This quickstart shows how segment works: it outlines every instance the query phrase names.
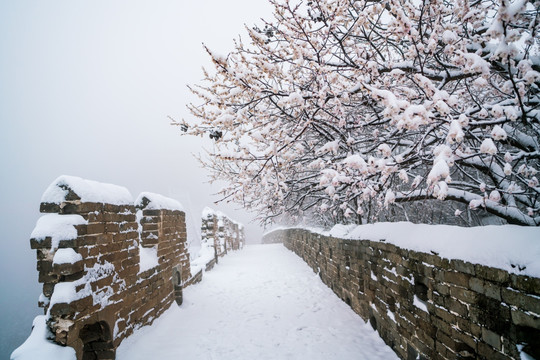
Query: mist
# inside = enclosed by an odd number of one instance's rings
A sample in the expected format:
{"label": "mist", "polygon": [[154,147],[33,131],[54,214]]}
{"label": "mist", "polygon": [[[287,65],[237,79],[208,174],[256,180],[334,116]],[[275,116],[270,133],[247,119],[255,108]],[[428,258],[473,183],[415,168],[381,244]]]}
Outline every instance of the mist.
{"label": "mist", "polygon": [[138,0],[97,1],[87,2],[68,0],[43,1],[18,0],[0,2],[0,147],[1,235],[0,239],[1,295],[0,358],[5,358],[29,336],[33,318],[42,311],[36,306],[41,287],[37,280],[35,251],[30,249],[29,237],[38,218],[41,194],[54,179],[63,174],[125,186],[135,196],[142,191],[156,192],[179,200],[185,207],[188,218],[188,238],[192,241],[198,237],[198,217],[205,205],[221,210],[232,218],[245,224],[248,242],[259,242],[262,232],[256,223],[249,223],[254,217],[234,204],[214,204],[219,186],[207,184],[207,175],[192,155],[202,152],[201,145],[211,146],[210,141],[180,136],[179,129],[171,126],[168,116],[178,119],[189,118],[186,106],[193,98],[185,85],[201,82],[201,66],[212,66],[201,44],[224,54],[232,49],[234,37],[245,33],[243,24],[252,25],[270,16],[270,7],[265,0],[200,1],[196,2],[162,0],[153,2]]}

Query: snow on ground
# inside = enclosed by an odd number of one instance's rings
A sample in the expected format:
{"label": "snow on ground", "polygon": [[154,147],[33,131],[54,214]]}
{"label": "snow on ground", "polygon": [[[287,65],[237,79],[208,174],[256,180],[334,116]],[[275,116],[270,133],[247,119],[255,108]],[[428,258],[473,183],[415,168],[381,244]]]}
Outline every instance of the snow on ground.
{"label": "snow on ground", "polygon": [[33,360],[37,359],[64,360],[74,360],[76,356],[74,349],[70,347],[63,347],[46,340],[52,336],[46,324],[46,315],[39,315],[34,320],[32,328],[32,332],[30,336],[19,348],[15,349],[11,355],[11,360]]}
{"label": "snow on ground", "polygon": [[320,280],[303,261],[280,244],[270,245],[251,245],[238,252],[232,252],[221,260],[213,271],[205,273],[202,283],[184,289],[184,304],[180,307],[174,305],[150,326],[141,328],[123,342],[117,351],[117,360],[158,359],[236,360],[241,359],[322,359],[354,359],[359,360],[398,359],[394,353],[370,327],[329,289]]}
{"label": "snow on ground", "polygon": [[197,274],[200,270],[205,269],[207,263],[208,263],[215,257],[215,252],[213,242],[213,238],[204,240],[201,244],[201,247],[198,254],[199,256],[194,259],[190,261],[191,274],[193,275]]}

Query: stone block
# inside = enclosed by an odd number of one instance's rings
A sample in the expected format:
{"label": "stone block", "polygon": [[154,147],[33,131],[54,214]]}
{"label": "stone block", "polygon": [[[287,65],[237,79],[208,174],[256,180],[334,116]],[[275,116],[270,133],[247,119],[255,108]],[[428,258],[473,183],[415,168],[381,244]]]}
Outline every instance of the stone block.
{"label": "stone block", "polygon": [[[436,333],[436,338],[435,349],[440,348],[440,345],[444,345],[444,348],[450,349],[454,351],[455,351],[455,343],[451,336],[444,332],[440,331]],[[439,346],[437,344],[438,342]]]}
{"label": "stone block", "polygon": [[481,338],[482,331],[482,327],[467,319],[469,326],[469,331],[473,336],[477,338]]}
{"label": "stone block", "polygon": [[501,300],[501,288],[500,286],[489,281],[485,281],[478,278],[474,277],[470,279],[470,289],[478,293],[482,294],[499,301]]}
{"label": "stone block", "polygon": [[479,342],[478,345],[478,354],[482,359],[497,360],[510,360],[508,357],[492,348],[491,346],[483,342]]}
{"label": "stone block", "polygon": [[518,308],[538,314],[540,314],[540,297],[534,296],[530,296],[520,292],[514,290],[510,288],[502,288],[502,298],[504,302],[510,305],[517,306]]}
{"label": "stone block", "polygon": [[143,212],[143,216],[146,217],[157,217],[162,215],[162,210],[154,210],[144,209]]}
{"label": "stone block", "polygon": [[51,203],[41,203],[40,206],[40,210],[38,210],[42,213],[60,213],[61,211],[60,205],[59,204]]}
{"label": "stone block", "polygon": [[85,227],[86,228],[86,232],[83,234],[79,233],[80,235],[84,235],[103,234],[105,231],[105,224],[103,223],[93,223],[83,226],[81,226],[81,229]]}
{"label": "stone block", "polygon": [[478,298],[478,294],[476,292],[462,288],[456,287],[450,287],[450,294],[451,296],[460,300],[463,302],[470,304],[474,304],[476,303]]}
{"label": "stone block", "polygon": [[58,281],[59,276],[53,273],[46,273],[40,272],[38,276],[38,282],[43,283],[57,283]]}
{"label": "stone block", "polygon": [[445,308],[452,312],[453,313],[457,314],[460,316],[465,318],[468,317],[468,311],[467,306],[456,299],[449,297],[445,299]]}
{"label": "stone block", "polygon": [[55,284],[51,283],[46,283],[43,285],[43,289],[42,291],[45,297],[50,298],[54,290],[54,288]]}
{"label": "stone block", "polygon": [[518,309],[512,309],[511,314],[512,323],[515,325],[527,327],[540,330],[540,317],[536,314],[531,313],[527,313]]}
{"label": "stone block", "polygon": [[473,349],[477,349],[477,339],[471,335],[463,332],[454,328],[452,328],[452,337],[456,343],[461,342]]}
{"label": "stone block", "polygon": [[503,333],[509,329],[511,321],[510,308],[500,303],[500,302],[480,294],[476,306],[470,306],[470,317],[473,322],[494,332],[499,333]]}
{"label": "stone block", "polygon": [[458,318],[453,314],[448,311],[448,309],[441,308],[439,307],[435,307],[435,315],[443,320],[447,323],[451,324],[455,324],[457,322],[456,318]]}
{"label": "stone block", "polygon": [[103,209],[103,204],[99,203],[94,203],[88,202],[82,203],[79,201],[67,201],[60,205],[62,214],[80,214],[84,217],[93,212],[101,212]]}
{"label": "stone block", "polygon": [[445,333],[448,336],[450,336],[452,329],[452,325],[437,316],[433,315],[430,318],[431,322],[436,329],[436,339],[438,335],[441,332]]}
{"label": "stone block", "polygon": [[476,264],[475,267],[476,276],[483,279],[502,285],[507,284],[509,281],[510,276],[506,271],[499,269],[489,267],[482,265]]}
{"label": "stone block", "polygon": [[112,284],[113,282],[114,275],[110,275],[106,277],[105,277],[91,283],[92,292],[97,292],[98,290],[103,288]]}
{"label": "stone block", "polygon": [[[425,334],[429,337],[433,339],[434,339],[437,332],[437,328],[428,320],[427,321],[420,318],[416,319],[417,332]],[[428,343],[424,341],[423,341],[426,345]]]}
{"label": "stone block", "polygon": [[474,264],[460,260],[456,259],[454,259],[450,261],[450,267],[456,271],[464,273],[475,276],[475,269]]}
{"label": "stone block", "polygon": [[75,281],[80,279],[85,275],[85,271],[79,271],[81,272],[76,272],[71,274],[65,275],[63,275],[63,279],[62,280],[66,282],[70,282]]}
{"label": "stone block", "polygon": [[50,273],[53,272],[53,266],[52,259],[49,259],[45,260],[38,260],[37,263],[36,270],[40,272],[46,273]]}
{"label": "stone block", "polygon": [[[436,355],[435,359],[439,360],[439,359],[443,360],[448,359],[452,359],[456,357],[454,353],[440,341],[436,341],[435,344],[435,349]],[[402,359],[405,357],[401,357]]]}
{"label": "stone block", "polygon": [[50,310],[51,317],[60,317],[65,318],[66,316],[73,317],[76,313],[81,311],[92,306],[93,304],[93,300],[92,296],[87,296],[87,297],[74,301],[70,303],[57,303],[52,306]]}
{"label": "stone block", "polygon": [[32,238],[30,239],[30,243],[31,249],[36,249],[34,250],[41,249],[50,249],[51,247],[51,237],[47,237],[43,239],[38,239]]}
{"label": "stone block", "polygon": [[104,223],[104,232],[107,233],[116,233],[120,232],[121,228],[119,223]]}
{"label": "stone block", "polygon": [[447,285],[439,283],[435,283],[434,288],[434,290],[440,294],[445,296],[450,294],[450,289]]}
{"label": "stone block", "polygon": [[520,290],[526,293],[538,296],[540,296],[540,278],[535,278],[527,276],[521,275],[512,274],[510,278],[511,278],[511,286],[515,289]]}
{"label": "stone block", "polygon": [[486,343],[490,345],[490,346],[499,351],[501,350],[501,337],[500,335],[485,328],[482,328],[482,340]]}
{"label": "stone block", "polygon": [[68,263],[64,264],[55,264],[54,267],[54,273],[58,274],[59,275],[70,275],[82,272],[84,269],[84,264],[82,260],[76,262],[72,264]]}
{"label": "stone block", "polygon": [[469,283],[471,276],[468,274],[457,272],[450,272],[446,271],[448,272],[444,272],[444,281],[461,287],[467,288],[469,285]]}

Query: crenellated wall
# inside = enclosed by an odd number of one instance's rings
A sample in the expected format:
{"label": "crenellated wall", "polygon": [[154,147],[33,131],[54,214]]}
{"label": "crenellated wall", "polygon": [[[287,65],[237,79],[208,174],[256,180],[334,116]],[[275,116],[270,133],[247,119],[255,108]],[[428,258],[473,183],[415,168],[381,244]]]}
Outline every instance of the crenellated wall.
{"label": "crenellated wall", "polygon": [[[213,247],[215,256],[215,262],[217,262],[219,257],[224,256],[228,251],[241,249],[245,244],[245,238],[243,225],[235,222],[219,211],[215,211],[209,208],[205,208],[202,215],[201,232],[204,239],[203,246]],[[208,266],[213,266],[213,264],[208,264]]]}
{"label": "crenellated wall", "polygon": [[347,240],[319,234],[304,229],[282,229],[266,234],[263,243],[283,242],[285,246],[301,257],[320,276],[321,280],[366,321],[370,322],[387,344],[403,359],[522,359],[519,351],[524,351],[533,358],[540,359],[540,278],[510,273],[500,269],[458,260],[449,260],[432,253],[426,253],[405,249],[383,241],[357,240]]}
{"label": "crenellated wall", "polygon": [[[35,321],[45,321],[46,325],[41,326],[57,344],[74,348],[77,359],[114,359],[117,346],[137,328],[150,324],[158,317],[175,301],[179,306],[182,302],[182,288],[201,279],[203,273],[191,274],[188,250],[186,246],[186,231],[185,214],[180,204],[174,200],[152,193],[142,193],[135,201],[125,188],[109,184],[104,184],[73,177],[62,176],[53,182],[43,195],[40,211],[45,214],[39,220],[32,234],[31,247],[36,250],[39,282],[43,283],[43,291],[38,304],[44,308],[45,317],[37,317]],[[36,341],[29,341],[13,352],[12,359],[32,359],[36,349],[29,349]],[[221,229],[220,233],[238,230],[238,225]]]}

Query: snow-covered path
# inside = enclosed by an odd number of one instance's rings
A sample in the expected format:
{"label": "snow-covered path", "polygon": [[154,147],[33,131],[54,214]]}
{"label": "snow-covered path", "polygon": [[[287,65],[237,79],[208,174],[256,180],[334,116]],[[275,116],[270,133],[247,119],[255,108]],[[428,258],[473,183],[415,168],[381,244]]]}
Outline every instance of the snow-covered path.
{"label": "snow-covered path", "polygon": [[341,359],[372,360],[398,358],[383,342],[371,328],[329,289],[320,280],[304,262],[281,244],[271,245],[252,245],[224,257],[212,271],[205,273],[202,283],[184,289],[184,304],[180,308],[173,303],[170,309],[151,326],[141,328],[121,344],[117,351],[117,360],[156,359],[208,360],[279,359]]}

